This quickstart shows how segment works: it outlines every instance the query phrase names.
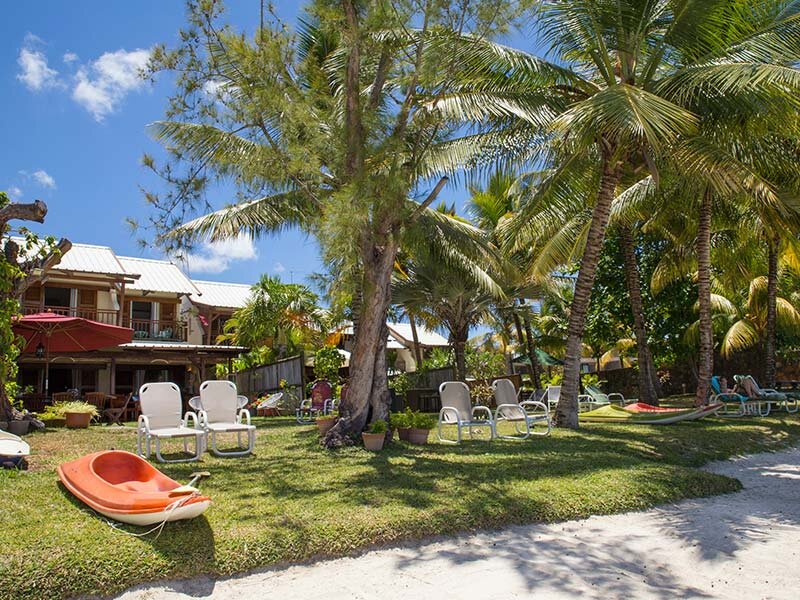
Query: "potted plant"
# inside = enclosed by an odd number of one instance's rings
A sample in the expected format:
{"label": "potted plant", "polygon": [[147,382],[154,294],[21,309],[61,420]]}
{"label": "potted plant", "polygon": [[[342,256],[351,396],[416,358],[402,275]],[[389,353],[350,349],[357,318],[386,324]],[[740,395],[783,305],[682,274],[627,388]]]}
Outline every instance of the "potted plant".
{"label": "potted plant", "polygon": [[22,436],[27,434],[29,429],[30,421],[26,419],[15,419],[8,422],[7,427],[7,431],[12,434],[18,436]]}
{"label": "potted plant", "polygon": [[408,434],[408,441],[413,444],[422,445],[426,444],[428,439],[430,430],[434,428],[436,423],[435,419],[431,416],[423,413],[414,413],[411,428]]}
{"label": "potted plant", "polygon": [[362,435],[365,449],[372,451],[381,451],[384,445],[386,437],[387,425],[386,421],[380,419],[373,422],[368,432],[363,432]]}
{"label": "potted plant", "polygon": [[320,436],[325,436],[328,432],[335,424],[338,419],[338,416],[334,414],[328,414],[330,415],[318,416],[316,419],[316,423]]}
{"label": "potted plant", "polygon": [[408,407],[404,412],[395,413],[390,416],[390,421],[392,428],[398,430],[398,436],[401,441],[408,441],[408,437],[411,427],[411,420],[413,415]]}
{"label": "potted plant", "polygon": [[53,407],[49,407],[37,417],[44,423],[46,427],[64,427],[66,424],[66,418],[63,413],[54,411]]}
{"label": "potted plant", "polygon": [[66,421],[67,428],[88,428],[91,419],[99,415],[98,409],[94,405],[80,401],[64,402],[58,409],[64,414]]}

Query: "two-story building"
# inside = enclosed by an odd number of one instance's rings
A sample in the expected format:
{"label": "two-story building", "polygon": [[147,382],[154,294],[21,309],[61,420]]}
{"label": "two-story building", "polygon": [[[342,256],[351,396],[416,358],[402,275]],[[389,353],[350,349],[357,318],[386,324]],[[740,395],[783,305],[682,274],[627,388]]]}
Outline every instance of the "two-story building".
{"label": "two-story building", "polygon": [[[75,243],[61,258],[59,263],[38,277],[38,282],[28,288],[22,301],[22,313],[54,312],[132,328],[134,332],[132,343],[99,351],[51,355],[50,360],[50,392],[72,389],[122,394],[130,392],[149,381],[173,381],[192,394],[204,378],[213,377],[213,366],[230,360],[245,349],[239,347],[216,344],[216,338],[228,317],[246,301],[250,291],[247,285],[191,281],[175,264],[168,261],[118,256],[108,247]],[[43,388],[44,359],[31,354],[24,354],[19,357],[20,383],[38,390]]]}

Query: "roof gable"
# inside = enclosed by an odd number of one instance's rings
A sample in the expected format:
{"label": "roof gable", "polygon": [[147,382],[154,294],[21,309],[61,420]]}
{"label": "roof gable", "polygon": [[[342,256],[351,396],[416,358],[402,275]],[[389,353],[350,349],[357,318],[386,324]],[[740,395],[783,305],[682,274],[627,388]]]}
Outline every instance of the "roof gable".
{"label": "roof gable", "polygon": [[200,295],[200,292],[186,275],[173,263],[166,261],[120,256],[119,261],[128,272],[140,274],[140,278],[132,284],[128,284],[127,289],[147,292],[172,293],[179,295]]}
{"label": "roof gable", "polygon": [[202,294],[200,297],[193,297],[192,302],[200,305],[219,308],[236,309],[244,307],[251,296],[252,285],[196,280],[191,281]]}

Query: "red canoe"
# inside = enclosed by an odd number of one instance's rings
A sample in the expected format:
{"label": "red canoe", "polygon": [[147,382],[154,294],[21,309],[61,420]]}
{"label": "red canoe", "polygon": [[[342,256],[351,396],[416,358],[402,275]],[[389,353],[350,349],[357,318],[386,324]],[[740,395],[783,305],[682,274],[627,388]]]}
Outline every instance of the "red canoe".
{"label": "red canoe", "polygon": [[639,413],[642,412],[656,412],[660,413],[685,411],[685,408],[668,408],[655,406],[641,402],[634,403],[625,405],[624,409]]}
{"label": "red canoe", "polygon": [[115,520],[136,525],[150,525],[162,522],[193,518],[203,513],[211,503],[210,498],[200,495],[196,488],[182,485],[162,473],[145,460],[130,452],[110,450],[93,453],[59,466],[58,475],[65,487],[80,500],[96,511]]}

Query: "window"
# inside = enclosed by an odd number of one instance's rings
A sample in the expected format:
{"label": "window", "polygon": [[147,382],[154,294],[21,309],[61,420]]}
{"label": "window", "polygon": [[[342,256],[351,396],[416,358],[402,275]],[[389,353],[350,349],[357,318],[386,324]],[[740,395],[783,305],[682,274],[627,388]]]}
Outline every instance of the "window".
{"label": "window", "polygon": [[53,287],[47,286],[44,291],[45,297],[44,306],[69,308],[71,305],[70,301],[71,295],[71,288]]}
{"label": "window", "polygon": [[133,320],[152,320],[153,307],[151,302],[132,301],[131,316]]}

